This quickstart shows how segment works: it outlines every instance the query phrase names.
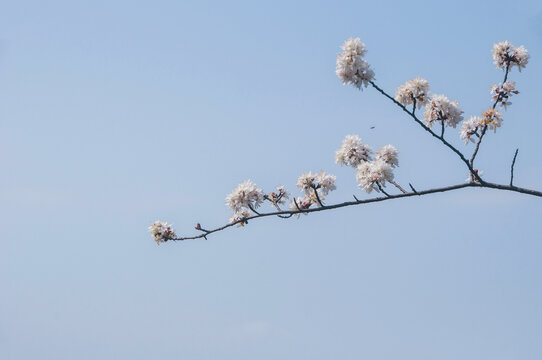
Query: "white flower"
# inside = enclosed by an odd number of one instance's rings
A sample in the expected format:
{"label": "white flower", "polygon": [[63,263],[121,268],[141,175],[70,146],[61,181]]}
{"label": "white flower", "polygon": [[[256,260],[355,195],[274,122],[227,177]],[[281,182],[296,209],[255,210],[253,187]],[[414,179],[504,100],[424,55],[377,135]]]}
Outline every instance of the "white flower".
{"label": "white flower", "polygon": [[257,208],[262,202],[264,198],[264,193],[253,183],[249,180],[247,180],[237,186],[226,198],[226,205],[232,209],[235,212],[248,208]]}
{"label": "white flower", "polygon": [[482,116],[483,116],[482,120],[483,124],[489,126],[487,127],[495,132],[496,132],[496,128],[500,127],[502,124],[502,117],[499,111],[496,110],[492,108],[491,108],[484,112]]}
{"label": "white flower", "polygon": [[174,231],[169,223],[158,220],[148,227],[148,228],[151,233],[151,237],[153,237],[157,244],[173,239],[176,235]]}
{"label": "white flower", "polygon": [[469,141],[476,142],[472,136],[483,126],[483,119],[477,116],[473,116],[462,123],[460,133],[460,137],[464,140],[466,145]]}
{"label": "white flower", "polygon": [[325,197],[330,191],[332,191],[336,189],[335,183],[336,177],[336,176],[330,174],[326,174],[323,170],[317,175],[317,180],[319,184],[317,187]]}
{"label": "white flower", "polygon": [[366,88],[369,83],[374,77],[374,73],[369,64],[363,58],[366,52],[365,48],[365,44],[362,43],[359,38],[350,38],[340,47],[344,50],[338,54],[336,62],[336,74],[343,83],[344,84],[351,84],[360,89],[363,84]]}
{"label": "white flower", "polygon": [[296,185],[299,189],[303,191],[307,194],[310,194],[312,189],[317,186],[317,178],[318,174],[314,174],[311,172],[306,173],[304,171],[300,177],[299,175]]}
{"label": "white flower", "polygon": [[376,152],[376,156],[375,158],[376,160],[380,160],[388,164],[392,167],[394,167],[399,166],[398,155],[398,151],[394,146],[390,145],[385,145]]}
{"label": "white flower", "polygon": [[496,68],[505,70],[509,63],[510,67],[517,66],[519,71],[527,65],[530,56],[527,50],[522,46],[515,48],[509,41],[505,41],[494,44],[492,52],[493,56],[494,63]]}
{"label": "white flower", "polygon": [[363,162],[358,166],[358,170],[356,174],[356,179],[359,187],[364,189],[368,194],[373,190],[379,192],[378,185],[385,187],[386,181],[392,181],[394,177],[393,170],[391,165],[381,160],[377,160],[370,162]]}
{"label": "white flower", "polygon": [[458,123],[463,120],[462,111],[458,106],[458,103],[450,101],[445,95],[433,95],[429,100],[425,107],[424,122],[430,129],[435,121],[443,121],[447,125],[455,128]]}
{"label": "white flower", "polygon": [[246,218],[247,218],[252,215],[248,210],[244,209],[234,213],[230,218],[230,223],[234,223],[238,221],[240,221],[238,224],[239,227],[243,226],[247,223]]}
{"label": "white flower", "polygon": [[[294,198],[291,202],[288,208],[292,211],[297,211],[309,209],[312,204],[312,200],[309,197],[305,196],[304,198],[298,197]],[[301,213],[296,213],[298,214],[295,214],[298,219],[300,214]],[[305,212],[304,215],[308,215]]]}
{"label": "white flower", "polygon": [[371,147],[363,143],[361,139],[356,135],[347,135],[344,139],[340,148],[336,151],[335,156],[335,161],[340,164],[349,166],[356,167],[362,162],[371,160],[371,155],[372,151]]}
{"label": "white flower", "polygon": [[267,195],[267,198],[274,204],[284,204],[286,199],[288,199],[289,195],[289,193],[285,187],[283,186],[285,185],[281,185],[277,187],[277,192],[273,192]]}
{"label": "white flower", "polygon": [[412,104],[416,99],[416,104],[419,109],[426,104],[429,94],[429,85],[427,80],[418,77],[410,80],[398,87],[397,92],[396,90],[395,100],[402,104],[406,106]]}
{"label": "white flower", "polygon": [[520,92],[515,89],[515,82],[510,81],[506,81],[506,82],[502,84],[494,85],[490,88],[490,92],[492,95],[492,100],[499,104],[506,109],[507,106],[512,104],[509,99],[513,94],[517,94]]}

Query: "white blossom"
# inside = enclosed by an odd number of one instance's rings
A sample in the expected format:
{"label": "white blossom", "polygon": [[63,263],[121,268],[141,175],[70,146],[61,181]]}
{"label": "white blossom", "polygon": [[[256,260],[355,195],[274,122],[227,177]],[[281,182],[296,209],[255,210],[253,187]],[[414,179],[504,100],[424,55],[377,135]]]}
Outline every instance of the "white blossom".
{"label": "white blossom", "polygon": [[257,208],[262,202],[264,198],[264,193],[253,183],[249,180],[247,180],[237,186],[226,198],[226,205],[232,209],[235,212],[248,208]]}
{"label": "white blossom", "polygon": [[493,56],[494,63],[496,68],[505,70],[509,63],[511,69],[513,66],[517,66],[520,72],[526,65],[530,57],[527,50],[522,46],[515,48],[509,41],[505,41],[494,44],[492,52]]}
{"label": "white blossom", "polygon": [[336,151],[335,155],[335,159],[336,163],[349,166],[356,167],[362,162],[371,160],[371,155],[372,151],[371,147],[363,143],[359,136],[355,135],[347,135],[344,139],[340,148]]}
{"label": "white blossom", "polygon": [[366,88],[369,83],[374,77],[374,73],[369,64],[363,58],[366,52],[365,48],[365,44],[361,42],[359,38],[349,38],[341,47],[342,51],[337,55],[336,66],[336,74],[343,83],[344,84],[351,84],[355,86],[359,89],[363,84]]}
{"label": "white blossom", "polygon": [[173,239],[176,235],[174,230],[172,229],[172,225],[168,223],[163,221],[158,220],[148,227],[148,228],[151,233],[151,237],[153,237],[157,244]]}
{"label": "white blossom", "polygon": [[277,187],[277,191],[275,192],[271,192],[271,193],[267,195],[267,199],[269,199],[272,203],[276,205],[280,204],[284,204],[286,199],[288,199],[289,195],[289,193],[285,187],[283,186],[285,185],[281,185]]}
{"label": "white blossom", "polygon": [[424,122],[430,129],[435,121],[443,121],[448,126],[455,128],[458,123],[463,120],[462,111],[458,106],[458,103],[450,101],[445,95],[433,95],[429,100],[425,107]]}
{"label": "white blossom", "polygon": [[502,117],[499,111],[496,110],[492,108],[491,108],[484,112],[482,116],[482,120],[484,125],[487,125],[488,129],[492,130],[496,133],[496,128],[500,127],[502,124]]}
{"label": "white blossom", "polygon": [[369,193],[373,190],[379,191],[378,185],[385,187],[387,181],[392,181],[394,177],[393,170],[391,165],[381,160],[377,160],[370,162],[364,162],[359,165],[357,170],[356,177],[357,182],[359,187]]}
{"label": "white blossom", "polygon": [[418,108],[420,108],[426,104],[428,99],[429,93],[429,85],[427,80],[417,77],[410,80],[398,87],[397,92],[396,90],[395,100],[402,104],[406,106],[414,103],[414,99]]}
{"label": "white blossom", "polygon": [[518,94],[520,92],[515,89],[515,82],[511,81],[507,81],[498,85],[494,85],[490,88],[490,92],[492,95],[492,100],[506,109],[506,107],[512,104],[512,102],[508,101],[510,97],[514,94]]}
{"label": "white blossom", "polygon": [[323,170],[320,173],[304,172],[298,179],[296,186],[305,193],[305,196],[309,198],[311,203],[315,203],[321,205],[321,203],[325,198],[329,192],[336,189],[335,183],[336,177],[330,174],[326,174]]}
{"label": "white blossom", "polygon": [[252,215],[248,210],[244,209],[243,209],[234,213],[230,218],[230,223],[234,223],[238,221],[240,221],[237,225],[240,227],[245,225],[246,224],[247,224],[246,218],[247,218]]}
{"label": "white blossom", "polygon": [[336,176],[330,174],[326,174],[323,170],[318,175],[317,180],[320,184],[316,187],[321,191],[321,193],[325,196],[331,191],[335,190],[336,188],[335,184]]}
{"label": "white blossom", "polygon": [[460,138],[464,140],[466,145],[470,141],[475,142],[473,136],[483,125],[483,119],[477,116],[473,116],[462,123],[460,134]]}
{"label": "white blossom", "polygon": [[399,166],[398,155],[398,151],[394,146],[390,145],[386,145],[382,147],[376,152],[376,157],[374,159],[383,161],[393,167]]}
{"label": "white blossom", "polygon": [[[304,198],[300,197],[297,197],[292,200],[288,208],[292,211],[297,211],[309,209],[313,202],[310,198],[310,197],[305,196]],[[300,213],[294,214],[299,218]],[[307,215],[306,212],[305,215]]]}

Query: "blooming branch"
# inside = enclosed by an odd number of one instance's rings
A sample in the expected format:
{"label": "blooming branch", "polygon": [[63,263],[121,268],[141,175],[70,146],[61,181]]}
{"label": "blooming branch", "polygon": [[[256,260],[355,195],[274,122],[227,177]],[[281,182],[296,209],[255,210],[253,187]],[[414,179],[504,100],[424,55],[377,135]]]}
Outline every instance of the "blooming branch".
{"label": "blooming branch", "polygon": [[[504,185],[488,182],[481,178],[482,172],[474,168],[474,161],[479,151],[482,141],[488,130],[495,131],[502,126],[502,115],[497,109],[497,105],[505,110],[512,104],[509,100],[512,95],[517,95],[516,82],[507,81],[510,71],[515,66],[520,71],[527,65],[529,58],[527,50],[522,46],[516,48],[507,41],[495,44],[492,51],[494,64],[499,69],[504,70],[504,78],[502,82],[491,87],[493,105],[479,116],[472,116],[463,122],[463,113],[457,101],[451,101],[444,95],[431,95],[429,82],[419,76],[399,86],[393,98],[374,82],[375,74],[365,58],[367,52],[365,44],[358,38],[349,38],[342,46],[336,60],[336,75],[346,85],[352,85],[360,90],[370,85],[400,108],[424,130],[457,155],[467,168],[469,177],[466,183],[418,191],[408,182],[411,191],[406,190],[394,180],[394,172],[399,165],[398,150],[392,145],[385,145],[375,152],[356,135],[347,135],[339,148],[335,153],[335,163],[355,169],[355,177],[359,188],[363,189],[366,193],[379,192],[385,195],[361,200],[353,194],[354,200],[330,205],[324,203],[328,194],[336,189],[336,177],[323,171],[318,173],[304,172],[298,177],[296,185],[302,192],[302,196],[293,197],[288,210],[281,209],[290,195],[283,185],[278,186],[274,192],[265,193],[251,181],[247,180],[238,185],[226,198],[226,205],[234,212],[228,224],[209,230],[205,229],[198,223],[194,229],[201,231],[199,235],[178,237],[170,224],[158,220],[148,228],[157,243],[203,238],[233,226],[245,226],[250,220],[272,216],[286,218],[344,207],[415,196],[420,196],[469,188],[484,188],[516,192],[538,197],[542,197],[541,191],[513,186],[514,171],[518,150],[514,154],[510,169],[510,181],[508,185]],[[469,161],[465,155],[445,138],[446,127],[456,128],[462,121],[459,136],[466,144],[475,143],[475,147]],[[266,200],[277,211],[265,212],[257,210]],[[386,184],[392,184],[402,193],[394,194],[385,191]],[[425,107],[424,117],[420,120],[414,111]],[[439,134],[433,130],[434,124],[440,124]]]}

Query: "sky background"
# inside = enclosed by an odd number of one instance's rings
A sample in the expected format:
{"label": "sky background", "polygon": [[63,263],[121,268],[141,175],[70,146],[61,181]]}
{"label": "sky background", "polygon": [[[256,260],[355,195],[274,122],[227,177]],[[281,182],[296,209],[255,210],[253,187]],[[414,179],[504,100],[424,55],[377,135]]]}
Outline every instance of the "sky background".
{"label": "sky background", "polygon": [[[508,40],[529,50],[532,58],[523,73],[510,73],[519,90],[497,134],[488,133],[476,163],[490,181],[507,183],[512,155],[519,146],[515,184],[542,190],[540,149],[541,117],[537,109],[542,97],[542,3],[535,1],[372,2],[102,1],[18,1],[0,2],[0,267],[0,358],[10,360],[37,359],[312,359],[493,360],[542,358],[542,240],[540,233],[541,199],[519,194],[472,189],[335,210],[287,220],[267,218],[199,240],[155,245],[146,228],[156,218],[172,222],[180,235],[195,235],[194,224],[213,227],[226,223],[230,215],[223,198],[240,182],[250,178],[266,191],[283,183],[296,195],[295,180],[304,171],[326,171],[336,175],[338,189],[328,197],[329,204],[368,196],[356,188],[353,169],[334,164],[334,153],[346,134],[357,134],[374,148],[391,143],[401,151],[396,181],[422,189],[461,183],[468,177],[463,164],[376,91],[343,86],[335,75],[335,57],[343,41],[352,36],[365,41],[378,84],[393,94],[399,84],[418,75],[428,78],[433,92],[458,100],[467,117],[482,113],[490,104],[489,86],[502,80],[503,73],[493,67],[490,51],[494,42]],[[449,129],[447,138],[470,155],[473,148],[460,142],[457,129]]]}

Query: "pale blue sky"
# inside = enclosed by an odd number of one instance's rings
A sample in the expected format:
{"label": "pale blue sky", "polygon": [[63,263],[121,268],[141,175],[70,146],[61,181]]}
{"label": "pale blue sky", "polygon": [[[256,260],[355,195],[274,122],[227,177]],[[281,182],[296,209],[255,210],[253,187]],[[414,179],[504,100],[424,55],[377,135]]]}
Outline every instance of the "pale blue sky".
{"label": "pale blue sky", "polygon": [[[337,175],[338,190],[328,197],[331,203],[367,196],[355,187],[354,171],[334,164],[334,153],[345,135],[356,133],[375,148],[392,142],[399,149],[401,165],[395,173],[400,184],[411,182],[420,189],[463,182],[467,176],[463,164],[372,89],[361,92],[341,85],[334,72],[336,54],[343,40],[354,35],[365,41],[378,84],[389,91],[418,74],[428,79],[433,91],[459,101],[467,117],[481,113],[489,104],[489,87],[503,78],[493,66],[490,52],[493,42],[507,40],[527,47],[532,57],[525,71],[510,74],[519,89],[499,131],[488,136],[477,162],[489,180],[507,182],[514,148],[521,148],[516,168],[516,184],[542,189],[539,135],[542,131],[538,106],[542,97],[542,5],[537,1],[448,2],[341,2],[5,1],[0,6],[0,204],[2,239],[0,243],[0,359],[35,359],[394,359],[493,360],[542,358],[542,242],[539,225],[542,201],[522,195],[475,189],[350,208],[290,220],[266,219],[220,233],[208,240],[156,245],[145,229],[156,218],[173,222],[179,234],[193,234],[196,221],[209,228],[225,223],[230,215],[223,198],[241,181],[250,178],[266,190],[283,183],[292,191],[300,172],[325,170]],[[472,152],[450,131],[452,141],[468,153]]]}

